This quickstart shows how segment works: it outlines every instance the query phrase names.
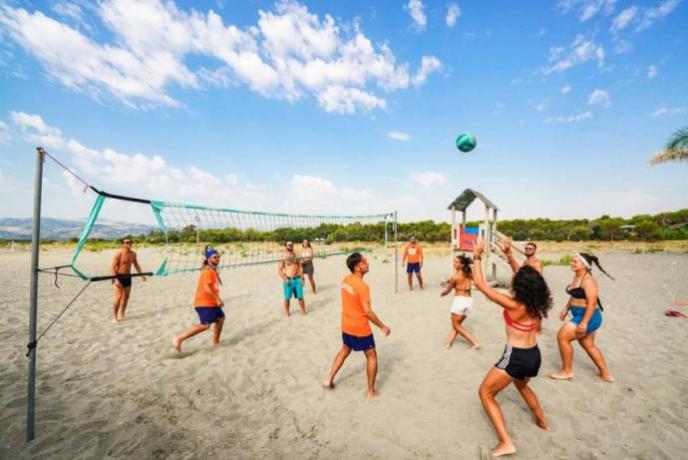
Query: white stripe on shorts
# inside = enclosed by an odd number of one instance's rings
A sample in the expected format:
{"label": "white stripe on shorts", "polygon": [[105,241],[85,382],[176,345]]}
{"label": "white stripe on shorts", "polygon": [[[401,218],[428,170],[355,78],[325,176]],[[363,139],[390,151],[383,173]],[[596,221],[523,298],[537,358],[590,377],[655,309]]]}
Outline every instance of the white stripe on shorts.
{"label": "white stripe on shorts", "polygon": [[510,360],[510,356],[512,351],[512,347],[509,345],[507,345],[502,359],[497,366],[497,368],[504,370],[508,365]]}

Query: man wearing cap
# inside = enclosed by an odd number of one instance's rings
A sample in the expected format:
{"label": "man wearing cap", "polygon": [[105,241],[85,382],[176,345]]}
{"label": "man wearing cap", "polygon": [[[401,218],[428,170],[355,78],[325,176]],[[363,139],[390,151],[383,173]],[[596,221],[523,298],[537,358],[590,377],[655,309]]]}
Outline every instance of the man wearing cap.
{"label": "man wearing cap", "polygon": [[180,353],[183,341],[204,331],[209,329],[211,324],[215,324],[211,341],[211,345],[216,346],[219,342],[225,317],[223,310],[224,303],[220,296],[219,287],[222,283],[217,270],[220,260],[220,253],[215,249],[210,247],[206,247],[204,260],[198,280],[196,292],[194,300],[194,307],[201,323],[186,330],[179,335],[173,338],[173,347]]}

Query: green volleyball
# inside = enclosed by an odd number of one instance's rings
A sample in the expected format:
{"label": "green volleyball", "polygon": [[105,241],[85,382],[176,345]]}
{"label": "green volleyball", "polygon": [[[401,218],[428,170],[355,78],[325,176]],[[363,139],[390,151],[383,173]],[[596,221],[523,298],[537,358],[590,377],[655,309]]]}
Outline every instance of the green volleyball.
{"label": "green volleyball", "polygon": [[460,151],[465,152],[469,152],[473,150],[476,146],[477,142],[475,135],[469,132],[467,133],[463,133],[459,134],[456,140],[456,146]]}

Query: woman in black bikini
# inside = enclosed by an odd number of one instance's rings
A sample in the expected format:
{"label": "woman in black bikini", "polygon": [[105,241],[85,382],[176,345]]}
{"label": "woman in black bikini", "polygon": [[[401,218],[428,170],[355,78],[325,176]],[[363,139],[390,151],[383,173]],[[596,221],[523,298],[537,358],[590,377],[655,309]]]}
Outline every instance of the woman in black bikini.
{"label": "woman in black bikini", "polygon": [[562,326],[557,336],[562,362],[562,366],[560,371],[550,375],[552,379],[563,380],[573,378],[572,366],[573,354],[572,341],[577,340],[597,367],[599,371],[598,378],[608,382],[614,381],[601,352],[595,343],[595,331],[602,325],[602,317],[601,312],[603,308],[598,296],[599,289],[596,281],[590,272],[594,263],[604,274],[613,279],[602,269],[596,256],[582,253],[574,255],[571,264],[571,270],[575,273],[571,284],[565,290],[571,297],[560,314],[560,320],[565,322],[568,312],[572,315],[571,320]]}
{"label": "woman in black bikini", "polygon": [[502,357],[486,375],[479,389],[480,400],[486,413],[490,419],[499,438],[499,443],[491,450],[494,457],[516,453],[516,448],[506,429],[503,414],[495,396],[513,382],[534,415],[536,424],[544,430],[550,430],[534,391],[528,385],[528,380],[538,374],[541,360],[540,351],[537,345],[537,330],[541,320],[547,316],[547,312],[551,307],[552,301],[549,289],[542,275],[530,266],[523,267],[514,274],[511,286],[511,296],[502,294],[493,289],[485,282],[480,261],[481,255],[485,248],[485,242],[480,240],[474,249],[473,279],[475,286],[489,299],[503,308],[503,317],[506,324],[507,343]]}

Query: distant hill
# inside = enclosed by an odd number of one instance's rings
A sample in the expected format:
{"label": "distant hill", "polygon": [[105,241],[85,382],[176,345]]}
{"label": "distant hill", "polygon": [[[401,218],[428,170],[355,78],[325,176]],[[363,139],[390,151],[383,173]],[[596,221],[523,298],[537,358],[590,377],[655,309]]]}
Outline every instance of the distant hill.
{"label": "distant hill", "polygon": [[[154,230],[160,229],[156,226],[100,219],[95,225],[91,233],[90,238],[112,239],[121,237],[129,234],[133,235],[146,234]],[[44,218],[41,221],[41,239],[54,240],[63,240],[80,236],[85,224],[85,221]],[[32,236],[32,218],[0,218],[0,239],[7,240],[30,240]]]}

